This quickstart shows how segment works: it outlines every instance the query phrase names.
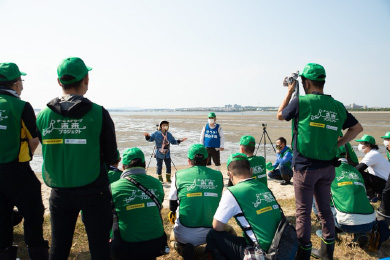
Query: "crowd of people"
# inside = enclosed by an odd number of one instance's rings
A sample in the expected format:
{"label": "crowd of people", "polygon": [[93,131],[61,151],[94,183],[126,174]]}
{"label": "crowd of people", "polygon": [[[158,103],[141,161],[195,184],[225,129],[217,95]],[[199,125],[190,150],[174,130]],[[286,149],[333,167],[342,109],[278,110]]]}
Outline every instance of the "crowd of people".
{"label": "crowd of people", "polygon": [[[338,232],[354,233],[356,242],[363,247],[368,243],[367,233],[380,223],[388,229],[390,222],[390,162],[389,149],[390,131],[381,137],[387,150],[387,159],[380,154],[374,136],[365,135],[355,141],[359,143],[358,149],[366,155],[359,163],[350,143],[363,129],[356,118],[346,110],[343,104],[324,93],[326,71],[320,64],[308,63],[300,75],[305,95],[292,99],[296,82],[289,83],[287,94],[280,105],[277,115],[278,120],[293,120],[292,129],[293,135],[291,149],[283,136],[276,140],[277,156],[275,163],[266,163],[264,158],[254,154],[256,144],[254,136],[242,136],[235,152],[229,156],[227,163],[228,182],[225,187],[221,170],[220,151],[224,151],[224,132],[217,122],[215,113],[208,113],[208,122],[201,131],[200,143],[190,145],[187,153],[188,167],[171,175],[170,145],[178,145],[188,138],[175,139],[169,131],[169,121],[161,121],[155,133],[144,133],[145,140],[155,143],[154,153],[156,158],[158,179],[146,174],[145,155],[139,148],[126,148],[121,156],[117,147],[114,124],[107,110],[83,96],[88,91],[90,69],[81,58],[71,57],[63,60],[57,68],[58,82],[62,89],[62,95],[50,101],[36,117],[30,104],[20,99],[25,74],[13,63],[0,63],[0,260],[17,259],[17,246],[13,244],[13,226],[15,222],[15,206],[24,220],[24,236],[30,259],[68,259],[77,219],[81,211],[92,259],[153,259],[170,251],[161,214],[164,195],[162,169],[165,162],[166,171],[165,182],[170,183],[168,220],[174,225],[170,236],[174,241],[173,248],[185,259],[194,259],[195,246],[206,244],[206,250],[213,259],[243,259],[255,249],[264,257],[270,248],[279,225],[285,216],[267,183],[267,177],[282,180],[281,185],[293,185],[296,204],[296,232],[298,247],[287,254],[284,259],[308,259],[312,257],[332,260]],[[50,202],[51,242],[44,239],[42,230],[44,209],[41,194],[41,185],[29,164],[40,141],[42,148],[43,161],[42,174],[45,184],[51,188]],[[321,224],[321,245],[319,249],[311,248],[311,214],[314,196],[314,210]],[[233,217],[244,232],[240,237],[227,222]],[[381,200],[377,213],[370,203]],[[216,169],[209,167],[213,160]],[[122,161],[122,169],[118,168]]]}

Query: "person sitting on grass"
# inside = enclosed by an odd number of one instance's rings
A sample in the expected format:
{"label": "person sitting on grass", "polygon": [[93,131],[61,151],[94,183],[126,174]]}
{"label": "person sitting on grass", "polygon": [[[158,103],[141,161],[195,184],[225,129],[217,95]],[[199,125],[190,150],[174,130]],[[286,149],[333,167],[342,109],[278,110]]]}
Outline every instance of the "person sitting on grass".
{"label": "person sitting on grass", "polygon": [[[142,259],[154,259],[163,253],[167,245],[167,237],[164,231],[160,210],[164,197],[164,192],[161,182],[155,178],[146,174],[145,167],[145,158],[143,152],[137,148],[129,148],[124,151],[123,156],[123,167],[124,171],[119,180],[111,184],[111,188],[114,210],[113,236],[111,246],[111,256],[113,260]],[[145,192],[128,178],[136,181],[153,194],[159,205]]]}
{"label": "person sitting on grass", "polygon": [[[371,230],[375,223],[375,211],[371,205],[366,195],[366,191],[364,185],[364,180],[360,173],[352,166],[348,162],[346,158],[347,154],[345,147],[342,146],[337,149],[337,156],[341,164],[335,168],[336,175],[331,185],[331,208],[333,213],[336,230],[340,232],[354,233],[354,242],[357,242],[362,249],[367,244],[368,240],[366,233]],[[321,257],[321,253],[317,249],[312,249],[312,255],[315,257]]]}
{"label": "person sitting on grass", "polygon": [[189,259],[193,259],[194,247],[205,243],[207,234],[212,228],[213,216],[217,208],[221,197],[224,184],[223,181],[222,172],[206,167],[208,154],[206,148],[200,144],[192,144],[188,151],[188,163],[190,167],[186,169],[178,171],[173,178],[169,195],[170,205],[169,219],[174,226],[173,231],[173,235],[176,240],[174,246],[178,253],[182,255],[185,260]]}
{"label": "person sitting on grass", "polygon": [[118,154],[117,161],[110,165],[108,173],[108,176],[110,184],[120,179],[120,177],[122,173],[122,171],[118,169],[119,164],[121,160],[120,154],[118,149],[117,151]]}
{"label": "person sitting on grass", "polygon": [[281,137],[277,139],[276,144],[277,151],[276,152],[277,159],[273,165],[272,164],[272,169],[268,174],[269,177],[273,179],[283,180],[284,181],[280,184],[282,185],[286,185],[291,184],[290,180],[292,179],[293,173],[291,165],[292,160],[293,152],[286,144],[286,139],[283,137]]}
{"label": "person sitting on grass", "polygon": [[[246,135],[241,137],[240,142],[240,153],[246,154],[250,163],[252,174],[252,178],[256,179],[263,183],[266,187],[267,185],[267,177],[266,170],[265,161],[264,157],[260,156],[255,156],[254,153],[256,142],[255,143],[255,138],[252,136]],[[228,186],[233,186],[230,180],[229,181]]]}
{"label": "person sitting on grass", "polygon": [[[234,186],[230,187],[224,192],[213,220],[213,229],[207,234],[207,244],[206,249],[214,259],[242,260],[244,256],[244,252],[247,247],[253,247],[254,244],[258,244],[263,251],[267,252],[269,249],[282,216],[281,211],[277,202],[271,191],[262,183],[252,178],[249,161],[246,155],[241,153],[236,153],[229,156],[227,164],[228,174]],[[227,232],[231,228],[226,224],[233,216],[243,230],[243,237],[238,237]],[[291,252],[291,256],[285,259],[293,259],[295,256],[295,252]]]}

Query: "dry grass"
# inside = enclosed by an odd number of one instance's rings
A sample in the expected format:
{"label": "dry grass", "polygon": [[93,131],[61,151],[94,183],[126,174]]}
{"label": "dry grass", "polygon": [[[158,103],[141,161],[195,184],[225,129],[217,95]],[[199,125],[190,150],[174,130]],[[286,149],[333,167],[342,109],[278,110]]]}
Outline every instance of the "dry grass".
{"label": "dry grass", "polygon": [[[370,252],[366,249],[362,249],[352,244],[352,237],[347,234],[340,235],[341,241],[336,244],[335,253],[335,259],[353,259],[360,260],[384,258],[385,257],[390,256],[390,240],[386,241],[378,252]],[[87,238],[83,224],[79,219],[77,223],[72,246],[70,259],[85,260],[90,259]],[[23,227],[20,223],[15,229],[15,235],[14,237],[15,243],[19,245],[18,257],[22,259],[28,259],[27,251],[23,239]],[[295,224],[295,203],[294,199],[287,199],[279,201],[288,219],[291,223]],[[320,225],[316,223],[313,215],[312,220],[312,239],[313,247],[319,246],[320,240],[315,234],[316,229],[320,229]],[[170,235],[173,226],[169,222],[167,218],[168,209],[162,209],[162,213],[164,224],[164,228],[167,234],[169,240]],[[50,218],[46,215],[44,225],[44,234],[45,238],[50,240]],[[204,246],[199,246],[196,251],[196,259],[203,260],[207,260],[208,256],[204,252]],[[172,247],[169,255],[162,256],[156,259],[182,259]],[[241,234],[241,230],[234,220],[230,220],[229,224],[233,226],[237,233],[237,234]],[[373,205],[377,207],[379,205]]]}

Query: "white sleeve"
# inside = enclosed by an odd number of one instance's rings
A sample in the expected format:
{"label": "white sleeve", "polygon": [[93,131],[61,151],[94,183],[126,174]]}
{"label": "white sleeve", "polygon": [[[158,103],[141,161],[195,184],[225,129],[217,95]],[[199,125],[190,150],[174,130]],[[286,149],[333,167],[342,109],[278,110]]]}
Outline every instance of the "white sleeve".
{"label": "white sleeve", "polygon": [[224,134],[221,126],[219,126],[220,143],[220,148],[224,148]]}
{"label": "white sleeve", "polygon": [[205,130],[205,126],[204,126],[201,133],[200,138],[200,144],[204,145],[204,140]]}
{"label": "white sleeve", "polygon": [[375,160],[374,156],[373,156],[374,154],[370,152],[366,154],[362,160],[361,163],[363,163],[370,167],[371,166],[372,166],[376,163]]}
{"label": "white sleeve", "polygon": [[168,198],[170,200],[178,200],[177,194],[176,183],[176,175],[174,175],[173,177],[172,175],[171,182],[171,186]]}
{"label": "white sleeve", "polygon": [[225,224],[233,217],[238,214],[242,212],[236,200],[229,190],[225,190],[223,194],[220,202],[216,212],[213,218]]}

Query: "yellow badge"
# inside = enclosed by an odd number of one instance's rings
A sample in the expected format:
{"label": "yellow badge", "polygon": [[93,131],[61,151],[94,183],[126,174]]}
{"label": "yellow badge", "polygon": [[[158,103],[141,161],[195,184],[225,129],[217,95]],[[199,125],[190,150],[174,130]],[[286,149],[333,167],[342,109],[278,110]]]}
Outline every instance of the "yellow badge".
{"label": "yellow badge", "polygon": [[354,184],[350,181],[346,181],[348,182],[342,182],[338,183],[338,186],[344,186],[348,185],[352,185]]}
{"label": "yellow badge", "polygon": [[188,192],[187,197],[197,197],[202,196],[202,192],[197,192],[199,193],[189,193]]}
{"label": "yellow badge", "polygon": [[139,203],[141,204],[136,204],[127,206],[126,209],[127,210],[131,210],[140,208],[144,208],[145,206],[145,204],[143,203]]}
{"label": "yellow badge", "polygon": [[256,211],[256,212],[258,215],[268,211],[272,210],[272,207],[270,206],[263,208]]}
{"label": "yellow badge", "polygon": [[316,127],[325,128],[325,124],[320,123],[310,122],[310,126]]}
{"label": "yellow badge", "polygon": [[63,139],[44,139],[43,142],[43,144],[61,144],[63,143]]}

